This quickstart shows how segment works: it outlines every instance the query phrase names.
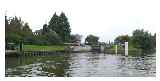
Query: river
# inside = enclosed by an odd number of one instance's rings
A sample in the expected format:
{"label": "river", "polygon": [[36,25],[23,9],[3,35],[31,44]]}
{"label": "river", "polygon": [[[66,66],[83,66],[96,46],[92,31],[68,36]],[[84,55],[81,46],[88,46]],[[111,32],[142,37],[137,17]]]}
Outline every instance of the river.
{"label": "river", "polygon": [[126,57],[122,55],[118,54],[118,55],[113,54],[95,53],[87,52],[89,53],[75,53],[67,54],[52,56],[48,56],[28,57],[6,57],[5,74],[6,77],[155,77],[156,75],[156,54],[149,54],[145,56],[130,56]]}

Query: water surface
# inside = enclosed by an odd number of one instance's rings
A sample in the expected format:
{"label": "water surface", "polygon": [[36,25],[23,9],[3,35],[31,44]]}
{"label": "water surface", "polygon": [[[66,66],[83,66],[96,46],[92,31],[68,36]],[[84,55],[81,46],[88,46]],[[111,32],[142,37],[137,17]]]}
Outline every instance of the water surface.
{"label": "water surface", "polygon": [[122,55],[109,54],[99,53],[94,53],[88,52],[90,53],[77,53],[65,54],[57,56],[52,56],[24,57],[6,57],[6,68],[5,73],[6,77],[12,76],[12,77],[16,76],[25,77],[35,77],[39,76],[50,77],[95,77],[155,77],[156,75],[156,59],[155,54],[150,54],[146,56],[130,56],[126,57]]}

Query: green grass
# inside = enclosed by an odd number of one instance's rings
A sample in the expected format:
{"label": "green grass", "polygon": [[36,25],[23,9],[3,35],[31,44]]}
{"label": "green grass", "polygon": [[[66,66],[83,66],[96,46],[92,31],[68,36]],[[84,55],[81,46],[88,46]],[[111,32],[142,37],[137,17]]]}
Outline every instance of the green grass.
{"label": "green grass", "polygon": [[58,45],[54,46],[50,46],[38,45],[23,45],[23,51],[64,51],[66,46],[56,46]]}
{"label": "green grass", "polygon": [[[128,45],[128,50],[140,50],[136,48],[135,48],[130,42]],[[117,46],[118,51],[119,50],[124,49],[124,48],[118,45]],[[115,45],[109,49],[114,50],[115,50],[116,45]]]}
{"label": "green grass", "polygon": [[[128,47],[128,51],[130,55],[133,54],[133,55],[138,54],[142,53],[141,52],[141,50],[136,48],[131,44],[129,43]],[[107,53],[114,54],[115,53],[115,49],[116,45],[112,46],[112,47],[108,49],[107,48],[105,52]],[[117,48],[117,52],[120,54],[124,54],[125,50],[124,48],[118,45]]]}

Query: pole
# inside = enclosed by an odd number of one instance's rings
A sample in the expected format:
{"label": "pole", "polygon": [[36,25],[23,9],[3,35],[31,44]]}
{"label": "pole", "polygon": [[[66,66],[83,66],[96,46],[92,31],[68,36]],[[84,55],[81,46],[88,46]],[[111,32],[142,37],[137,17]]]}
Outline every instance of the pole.
{"label": "pole", "polygon": [[117,44],[115,47],[115,54],[117,54]]}
{"label": "pole", "polygon": [[22,52],[22,45],[23,45],[22,41],[20,41],[20,52]]}
{"label": "pole", "polygon": [[125,56],[128,56],[128,42],[125,42]]}

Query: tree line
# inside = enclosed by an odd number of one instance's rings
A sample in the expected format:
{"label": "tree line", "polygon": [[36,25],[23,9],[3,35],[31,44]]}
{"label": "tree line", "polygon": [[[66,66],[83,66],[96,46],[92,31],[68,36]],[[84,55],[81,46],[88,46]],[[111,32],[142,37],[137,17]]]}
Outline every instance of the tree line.
{"label": "tree line", "polygon": [[7,16],[5,16],[5,37],[6,43],[11,42],[16,43],[16,44],[23,40],[24,39],[28,37],[33,35],[32,32],[32,31],[29,26],[27,22],[22,21],[21,18],[19,18],[15,16],[16,17],[11,17],[7,19]]}
{"label": "tree line", "polygon": [[64,13],[63,12],[58,16],[55,12],[54,14],[50,20],[48,24],[44,24],[42,29],[36,31],[35,33],[37,32],[38,34],[36,36],[39,40],[33,43],[36,44],[49,45],[53,45],[58,44],[58,45],[62,44],[66,42],[70,42],[71,40],[71,30],[70,25],[68,21],[68,19]]}
{"label": "tree line", "polygon": [[[124,47],[124,43],[127,42],[128,42],[130,47],[142,50],[143,53],[148,53],[157,51],[156,50],[156,34],[153,35],[147,31],[146,31],[143,29],[137,29],[132,32],[132,36],[126,35],[121,35],[115,38],[114,43],[114,45],[118,45]],[[85,40],[85,44],[91,45],[95,45],[102,44],[102,42],[99,42],[99,37],[94,35],[88,35]],[[105,44],[107,44],[106,42]]]}
{"label": "tree line", "polygon": [[135,48],[143,50],[141,51],[145,53],[152,52],[154,52],[156,49],[156,34],[153,35],[147,31],[146,31],[143,29],[137,29],[133,31],[132,36],[124,35],[119,36],[115,38],[114,43],[119,45],[120,44],[124,44],[124,42],[129,42],[129,45]]}
{"label": "tree line", "polygon": [[21,42],[25,43],[23,44],[28,44],[45,45],[53,45],[58,44],[60,45],[66,42],[70,42],[71,40],[71,30],[70,25],[68,19],[65,14],[65,13],[62,12],[59,16],[55,13],[53,15],[48,23],[49,24],[44,24],[42,29],[35,31],[37,32],[32,32],[32,30],[27,22],[22,21],[22,19],[21,18],[16,16],[14,17],[10,17],[8,18],[6,14],[5,19],[5,39],[6,43],[11,43],[9,42],[13,43],[18,44]]}

